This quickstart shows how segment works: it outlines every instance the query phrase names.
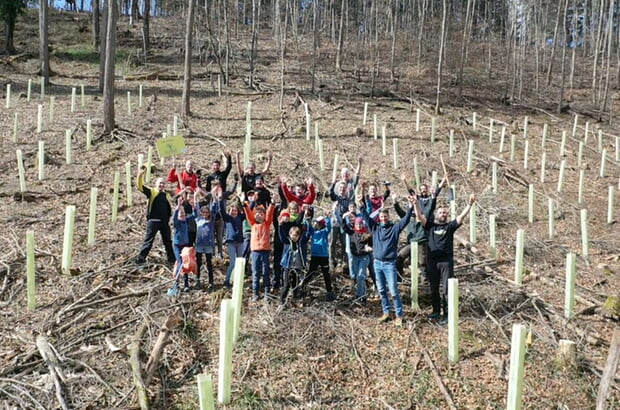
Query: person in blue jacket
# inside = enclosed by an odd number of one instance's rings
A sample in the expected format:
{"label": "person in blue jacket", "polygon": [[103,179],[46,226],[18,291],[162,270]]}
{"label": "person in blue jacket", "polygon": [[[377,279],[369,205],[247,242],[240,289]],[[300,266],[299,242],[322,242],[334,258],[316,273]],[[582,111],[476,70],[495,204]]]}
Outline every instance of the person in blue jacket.
{"label": "person in blue jacket", "polygon": [[[228,211],[222,214],[222,216],[225,223],[225,243],[227,244],[229,259],[229,263],[224,282],[224,287],[231,287],[230,279],[236,263],[236,258],[244,258],[244,242],[243,223],[245,219],[245,214],[239,211],[237,204],[233,203],[228,207]],[[220,210],[224,208],[223,203],[220,208]]]}
{"label": "person in blue jacket", "polygon": [[410,195],[408,198],[410,205],[404,217],[395,223],[391,221],[389,211],[384,207],[379,214],[379,222],[377,222],[369,216],[366,206],[360,206],[364,220],[370,231],[372,236],[374,259],[374,266],[377,286],[377,290],[380,295],[383,315],[379,319],[380,322],[387,322],[390,318],[390,302],[387,295],[388,290],[393,300],[396,319],[395,317],[394,325],[400,328],[403,324],[403,306],[398,287],[396,264],[396,260],[398,252],[397,248],[400,234],[405,228],[410,220],[412,213],[414,207],[418,207],[417,202],[415,197]]}

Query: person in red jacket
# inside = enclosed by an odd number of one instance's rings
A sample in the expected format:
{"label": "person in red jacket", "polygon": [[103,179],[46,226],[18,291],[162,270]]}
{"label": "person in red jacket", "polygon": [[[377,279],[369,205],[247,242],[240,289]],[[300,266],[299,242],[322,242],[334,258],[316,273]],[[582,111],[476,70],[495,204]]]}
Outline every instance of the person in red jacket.
{"label": "person in red jacket", "polygon": [[287,178],[283,177],[278,177],[281,189],[288,203],[295,202],[301,207],[304,205],[310,205],[316,200],[316,193],[312,178],[308,178],[304,183],[299,183],[293,186],[293,190],[292,192],[287,184]]}
{"label": "person in red jacket", "polygon": [[168,181],[176,184],[176,194],[178,194],[186,187],[190,187],[194,191],[196,190],[197,186],[198,177],[194,170],[193,162],[191,160],[187,160],[185,165],[185,169],[179,173],[177,171],[176,163],[172,162],[172,167],[169,172],[167,178]]}

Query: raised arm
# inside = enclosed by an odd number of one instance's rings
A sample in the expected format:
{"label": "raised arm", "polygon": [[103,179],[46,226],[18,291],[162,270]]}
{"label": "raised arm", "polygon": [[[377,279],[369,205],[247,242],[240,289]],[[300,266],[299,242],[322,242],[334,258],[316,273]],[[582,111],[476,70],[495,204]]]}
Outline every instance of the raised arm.
{"label": "raised arm", "polygon": [[241,160],[241,155],[240,151],[236,151],[236,160],[237,164],[238,172],[240,176],[243,176],[244,172],[243,166]]}
{"label": "raised arm", "polygon": [[408,182],[407,176],[404,172],[403,174],[401,174],[400,178],[404,185],[406,189],[409,194],[415,194],[415,190],[412,189]]}
{"label": "raised arm", "polygon": [[262,171],[263,175],[264,174],[268,173],[272,162],[272,153],[270,150],[268,153],[268,158],[266,162],[265,166]]}
{"label": "raised arm", "polygon": [[476,197],[474,194],[470,194],[469,200],[468,204],[463,210],[456,218],[456,222],[460,225],[463,223],[464,219],[469,213],[473,204],[476,202]]}

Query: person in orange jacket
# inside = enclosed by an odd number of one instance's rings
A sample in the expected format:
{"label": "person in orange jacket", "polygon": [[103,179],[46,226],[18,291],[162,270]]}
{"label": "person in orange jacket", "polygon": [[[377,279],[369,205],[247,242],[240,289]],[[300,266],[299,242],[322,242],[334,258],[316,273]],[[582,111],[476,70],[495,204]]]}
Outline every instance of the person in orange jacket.
{"label": "person in orange jacket", "polygon": [[267,299],[270,286],[270,267],[269,263],[270,255],[270,236],[275,207],[271,202],[267,209],[260,205],[251,210],[249,204],[245,201],[244,208],[247,220],[251,227],[251,239],[250,244],[252,268],[252,288],[253,292],[252,301],[257,301],[259,297],[260,281],[262,276],[265,295]]}

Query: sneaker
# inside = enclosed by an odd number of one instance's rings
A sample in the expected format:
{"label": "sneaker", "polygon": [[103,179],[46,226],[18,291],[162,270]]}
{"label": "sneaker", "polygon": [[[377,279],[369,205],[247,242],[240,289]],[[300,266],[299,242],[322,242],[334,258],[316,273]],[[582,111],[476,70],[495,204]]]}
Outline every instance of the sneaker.
{"label": "sneaker", "polygon": [[389,313],[385,313],[379,318],[379,322],[381,323],[385,323],[390,320],[390,315]]}
{"label": "sneaker", "polygon": [[231,288],[232,286],[230,282],[226,281],[224,281],[223,286],[227,288]]}
{"label": "sneaker", "polygon": [[190,292],[190,290],[189,286],[186,285],[182,290],[182,292]]}
{"label": "sneaker", "polygon": [[403,318],[401,317],[396,317],[394,321],[394,323],[395,327],[403,327]]}
{"label": "sneaker", "polygon": [[448,324],[448,316],[446,315],[444,315],[438,323],[443,326]]}
{"label": "sneaker", "polygon": [[331,302],[336,300],[336,297],[334,293],[332,292],[328,292],[326,295],[326,301]]}
{"label": "sneaker", "polygon": [[198,290],[202,289],[201,285],[200,280],[197,280],[194,286],[195,291],[196,290]]}
{"label": "sneaker", "polygon": [[135,263],[138,265],[142,265],[146,263],[146,260],[145,259],[140,257],[136,257],[135,259]]}
{"label": "sneaker", "polygon": [[439,319],[440,315],[440,313],[438,312],[432,312],[426,317],[430,320],[435,320]]}
{"label": "sneaker", "polygon": [[259,296],[257,294],[253,294],[251,300],[253,302],[257,302],[259,300]]}
{"label": "sneaker", "polygon": [[215,290],[215,285],[213,283],[209,283],[208,287],[207,288],[208,291],[212,291]]}

